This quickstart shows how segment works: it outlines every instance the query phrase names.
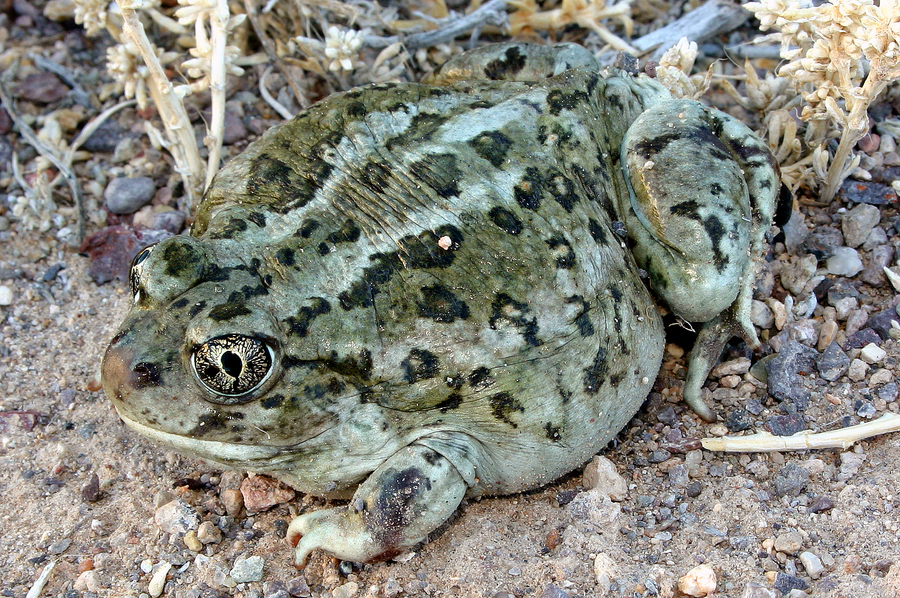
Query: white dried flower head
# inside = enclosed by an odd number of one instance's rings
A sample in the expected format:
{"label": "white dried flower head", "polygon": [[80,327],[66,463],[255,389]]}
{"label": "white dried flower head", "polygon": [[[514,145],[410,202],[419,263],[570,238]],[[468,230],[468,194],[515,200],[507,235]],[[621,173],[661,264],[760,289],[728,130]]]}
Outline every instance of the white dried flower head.
{"label": "white dried flower head", "polygon": [[351,72],[354,68],[354,60],[363,42],[363,32],[348,29],[342,30],[336,26],[330,26],[326,32],[325,48],[324,52],[326,57],[330,62],[327,68],[331,71],[345,70]]}
{"label": "white dried flower head", "polygon": [[[127,98],[135,98],[140,108],[147,108],[147,82],[148,70],[136,46],[128,42],[124,44],[118,44],[107,49],[107,69],[119,88]],[[161,65],[168,64],[177,58],[178,54],[174,52],[166,52],[154,46],[154,50]]]}
{"label": "white dried flower head", "polygon": [[106,28],[108,14],[107,9],[109,4],[108,0],[75,0],[75,22],[84,26],[87,36],[94,36],[105,30]]}
{"label": "white dried flower head", "polygon": [[698,47],[696,43],[683,38],[677,43],[664,53],[656,70],[657,80],[668,89],[675,97],[697,99],[705,93],[709,86],[711,75],[710,71],[703,75],[690,76],[691,71],[698,53]]}

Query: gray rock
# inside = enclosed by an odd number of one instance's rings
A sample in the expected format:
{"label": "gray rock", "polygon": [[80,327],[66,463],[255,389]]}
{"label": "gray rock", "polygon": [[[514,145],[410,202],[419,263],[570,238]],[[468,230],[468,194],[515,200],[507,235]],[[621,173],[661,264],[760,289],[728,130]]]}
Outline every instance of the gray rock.
{"label": "gray rock", "polygon": [[898,386],[896,382],[892,381],[883,385],[876,389],[876,395],[881,399],[888,403],[896,401],[898,397]]}
{"label": "gray rock", "polygon": [[568,594],[554,584],[550,583],[545,586],[541,594],[540,593],[540,598],[569,598],[569,594]]}
{"label": "gray rock", "polygon": [[262,579],[264,560],[262,556],[253,556],[245,558],[237,558],[230,572],[230,576],[238,583],[244,583],[258,581]]}
{"label": "gray rock", "polygon": [[794,463],[789,463],[781,468],[774,481],[774,490],[777,496],[797,496],[804,491],[809,481],[810,474],[806,469],[801,466]]}
{"label": "gray rock", "polygon": [[841,186],[839,193],[840,196],[851,202],[880,205],[897,202],[897,195],[893,188],[884,184],[847,179]]}
{"label": "gray rock", "polygon": [[160,507],[155,511],[154,518],[157,525],[162,531],[172,534],[183,534],[190,530],[196,530],[200,523],[200,518],[196,511],[185,501],[179,498]]}
{"label": "gray rock", "polygon": [[41,104],[49,104],[58,101],[67,95],[69,91],[69,87],[62,82],[55,74],[48,72],[39,72],[27,75],[18,88],[18,95],[22,99]]}
{"label": "gray rock", "polygon": [[818,353],[813,349],[802,344],[795,340],[787,340],[775,357],[766,362],[765,366],[768,380],[768,391],[772,396],[781,401],[792,401],[798,409],[804,409],[808,402],[810,391],[797,377],[802,373],[808,374],[813,371]]}
{"label": "gray rock", "polygon": [[890,331],[892,327],[891,322],[896,321],[900,324],[900,319],[895,308],[888,308],[870,316],[867,322],[867,326],[875,331],[881,338],[887,340],[890,336]]}
{"label": "gray rock", "polygon": [[107,207],[112,213],[122,215],[132,214],[152,199],[156,191],[156,186],[152,178],[146,177],[124,177],[111,180],[104,191],[104,196]]}
{"label": "gray rock", "polygon": [[682,463],[671,468],[668,473],[670,483],[675,487],[680,488],[687,487],[689,480],[688,470],[686,465]]}
{"label": "gray rock", "polygon": [[753,299],[751,302],[751,312],[750,317],[753,324],[762,329],[768,329],[774,326],[774,315],[771,309],[764,302]]}
{"label": "gray rock", "polygon": [[808,589],[808,584],[801,578],[783,573],[777,573],[774,585],[774,589],[784,595],[795,589],[804,590]]}
{"label": "gray rock", "polygon": [[842,232],[844,236],[844,241],[846,246],[854,248],[858,247],[864,243],[875,226],[879,223],[881,216],[880,211],[877,207],[867,204],[859,204],[845,214],[842,223]]}
{"label": "gray rock", "polygon": [[749,583],[745,588],[740,598],[776,598],[775,592],[761,585],[754,583]]}
{"label": "gray rock", "polygon": [[829,226],[820,226],[813,229],[800,245],[799,250],[808,253],[812,254],[819,260],[824,260],[832,256],[837,248],[842,246],[844,242],[843,236],[839,229]]}
{"label": "gray rock", "polygon": [[[311,591],[304,577],[296,577],[291,579],[285,584],[288,592],[291,596],[302,598],[307,598],[311,595]],[[389,578],[385,588],[385,595],[388,596],[396,595],[397,591],[396,590],[392,595],[390,591],[395,589],[399,590],[399,586],[394,578]]]}
{"label": "gray rock", "polygon": [[809,231],[804,221],[803,215],[799,212],[793,211],[788,221],[781,227],[785,237],[785,245],[789,252],[793,254],[797,254],[797,249],[808,235]]}
{"label": "gray rock", "polygon": [[240,116],[229,110],[226,110],[224,118],[223,145],[230,145],[247,137],[248,132]]}
{"label": "gray rock", "polygon": [[846,373],[850,364],[850,359],[844,352],[836,342],[832,341],[829,345],[816,360],[816,366],[819,372],[820,377],[830,382],[835,381]]}
{"label": "gray rock", "polygon": [[180,232],[184,225],[186,217],[184,212],[177,210],[166,210],[155,215],[153,224],[153,228],[167,231],[177,235]]}
{"label": "gray rock", "polygon": [[869,262],[861,274],[860,279],[873,286],[884,286],[887,282],[882,268],[890,266],[893,259],[894,249],[891,245],[880,245],[873,249]]}
{"label": "gray rock", "polygon": [[833,500],[827,496],[820,495],[809,505],[808,510],[811,513],[818,513],[828,511],[834,508],[835,504]]}
{"label": "gray rock", "polygon": [[806,423],[802,416],[796,414],[780,415],[772,416],[766,422],[766,427],[774,436],[790,436],[807,429]]}
{"label": "gray rock", "polygon": [[820,558],[816,555],[810,552],[804,550],[799,556],[800,561],[809,576],[813,579],[817,579],[826,570]]}
{"label": "gray rock", "polygon": [[126,135],[126,130],[120,124],[113,120],[109,119],[103,122],[88,138],[82,146],[82,149],[92,152],[98,152],[109,153],[114,151],[117,145]]}
{"label": "gray rock", "polygon": [[863,251],[871,251],[877,247],[888,243],[888,239],[886,231],[880,226],[875,226],[871,231],[862,246]]}
{"label": "gray rock", "polygon": [[783,267],[780,276],[783,287],[796,296],[802,293],[806,285],[815,273],[817,265],[817,260],[815,256],[811,254],[806,254],[802,256],[794,259],[788,264]]}
{"label": "gray rock", "polygon": [[836,276],[852,277],[859,273],[863,268],[862,262],[856,250],[850,247],[840,247],[835,250],[833,255],[826,260],[826,268],[829,273]]}

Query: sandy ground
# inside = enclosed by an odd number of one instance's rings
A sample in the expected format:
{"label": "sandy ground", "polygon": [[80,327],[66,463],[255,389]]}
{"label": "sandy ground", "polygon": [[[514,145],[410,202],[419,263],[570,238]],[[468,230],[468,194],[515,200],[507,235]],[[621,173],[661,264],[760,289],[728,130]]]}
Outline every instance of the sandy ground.
{"label": "sandy ground", "polygon": [[[703,562],[717,574],[717,596],[773,596],[758,592],[799,579],[811,596],[877,597],[900,596],[898,525],[900,434],[865,441],[843,458],[837,449],[811,453],[732,456],[710,453],[654,458],[676,428],[684,438],[706,437],[711,429],[676,403],[674,420],[662,393],[656,393],[605,454],[629,483],[626,499],[615,503],[596,491],[582,492],[581,472],[533,493],[468,502],[437,538],[397,562],[352,567],[317,553],[303,573],[293,568],[283,534],[291,514],[324,503],[300,498],[261,514],[221,521],[220,470],[151,445],[123,426],[102,393],[90,391],[104,347],[129,303],[123,284],[96,286],[86,275],[86,258],[13,231],[0,258],[0,281],[14,292],[11,305],[0,310],[0,412],[0,494],[4,499],[0,536],[0,596],[24,597],[44,568],[55,565],[41,596],[144,596],[161,561],[172,564],[162,592],[166,596],[289,596],[288,591],[311,596],[673,596],[676,581]],[[187,547],[181,534],[164,534],[154,522],[155,508],[177,496],[185,499],[203,519],[221,523],[226,537],[195,552]],[[857,391],[842,378],[832,385],[815,387],[807,414],[810,428],[824,427],[845,414]],[[800,496],[776,497],[775,480],[786,464],[798,464],[812,475]],[[236,560],[254,555],[264,557],[262,581],[236,584],[229,574]],[[814,553],[823,563],[816,580],[809,576],[798,554]],[[87,502],[82,492],[96,473],[100,483],[100,500]],[[883,344],[894,371],[900,354],[894,340]],[[810,507],[823,496],[833,501],[833,508],[813,514]],[[51,282],[40,282],[46,271],[57,263],[65,266]],[[691,479],[679,479],[677,474],[687,459]],[[678,368],[678,360],[668,359],[663,372]],[[836,392],[840,405],[834,406],[824,397]]]}

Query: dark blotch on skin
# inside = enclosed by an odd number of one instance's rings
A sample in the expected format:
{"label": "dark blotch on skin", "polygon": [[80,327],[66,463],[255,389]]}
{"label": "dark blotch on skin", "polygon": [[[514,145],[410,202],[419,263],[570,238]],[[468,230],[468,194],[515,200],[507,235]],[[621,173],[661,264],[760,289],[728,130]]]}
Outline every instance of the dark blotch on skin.
{"label": "dark blotch on skin", "polygon": [[[339,358],[336,352],[332,351],[330,359],[325,361],[325,365],[334,372],[347,377],[360,379],[365,381],[370,379],[372,373],[373,363],[371,352],[367,349],[362,349],[356,357],[350,356]],[[332,391],[332,394],[337,394],[341,391]]]}
{"label": "dark blotch on skin", "polygon": [[181,309],[185,307],[189,302],[189,300],[185,298],[182,298],[175,301],[171,304],[172,308],[177,309]]}
{"label": "dark blotch on skin", "polygon": [[347,219],[338,231],[333,232],[328,235],[327,240],[332,243],[337,243],[356,242],[360,237],[361,232],[355,221]]}
{"label": "dark blotch on skin", "polygon": [[416,179],[435,190],[438,196],[445,198],[451,198],[459,195],[458,182],[463,178],[463,174],[457,165],[457,157],[449,152],[441,154],[429,154],[422,160],[410,164],[410,173]]}
{"label": "dark blotch on skin", "polygon": [[556,268],[561,269],[571,269],[575,263],[575,255],[570,243],[565,239],[561,237],[553,237],[545,242],[553,253],[557,255],[556,260]]}
{"label": "dark blotch on skin", "polygon": [[502,57],[489,62],[485,65],[484,72],[487,79],[496,80],[512,78],[525,67],[527,60],[518,47],[513,46],[508,49]]}
{"label": "dark blotch on skin", "polygon": [[288,335],[296,335],[302,338],[307,336],[311,324],[318,316],[326,314],[331,311],[331,306],[325,299],[318,297],[311,298],[312,305],[308,306],[304,306],[299,309],[297,315],[289,317],[285,321],[288,326]]}
{"label": "dark blotch on skin", "polygon": [[295,263],[295,253],[294,249],[287,247],[279,249],[276,253],[275,257],[278,262],[284,266],[293,266]]}
{"label": "dark blotch on skin", "polygon": [[421,288],[423,302],[418,303],[418,316],[431,318],[436,322],[452,323],[457,319],[467,319],[469,315],[469,308],[465,302],[457,298],[453,292],[443,285],[437,284]]}
{"label": "dark blotch on skin", "polygon": [[590,336],[595,333],[594,327],[589,317],[590,304],[581,295],[574,295],[566,299],[568,304],[581,304],[581,311],[574,321],[582,337]]}
{"label": "dark blotch on skin", "polygon": [[226,430],[229,418],[218,412],[213,412],[209,413],[205,413],[199,417],[198,424],[188,432],[187,436],[197,437],[201,437],[210,432]]}
{"label": "dark blotch on skin", "polygon": [[588,95],[582,91],[573,91],[568,93],[561,89],[554,89],[547,95],[547,102],[550,107],[550,114],[557,115],[564,110],[574,110],[580,105],[589,101]]}
{"label": "dark blotch on skin", "polygon": [[199,314],[206,306],[206,301],[199,301],[192,306],[188,311],[188,315],[192,318]]}
{"label": "dark blotch on skin", "polygon": [[502,207],[498,206],[490,209],[489,216],[492,222],[498,227],[509,234],[516,235],[522,233],[522,222],[512,211]]}
{"label": "dark blotch on skin", "polygon": [[301,223],[300,229],[294,235],[303,238],[308,238],[319,228],[320,224],[316,220],[308,219]]}
{"label": "dark blotch on skin", "polygon": [[[279,159],[263,153],[254,158],[248,170],[247,192],[254,197],[278,198],[278,210],[285,212],[306,205],[314,196],[316,192],[327,179],[332,169],[331,165],[321,159],[311,160],[303,171],[297,171]],[[327,138],[320,147],[315,148],[314,153],[321,154],[328,145]]]}
{"label": "dark blotch on skin", "polygon": [[462,396],[458,393],[453,393],[448,396],[448,398],[441,402],[436,405],[436,408],[440,410],[441,413],[445,413],[449,411],[454,410],[460,407],[462,403]]}
{"label": "dark blotch on skin", "polygon": [[479,367],[472,372],[468,377],[468,382],[473,390],[477,392],[490,387],[495,383],[495,379],[490,374],[490,370],[485,367]]}
{"label": "dark blotch on skin", "polygon": [[669,208],[673,215],[687,218],[698,221],[701,219],[699,212],[700,205],[697,201],[692,199],[674,205]]}
{"label": "dark blotch on skin", "polygon": [[264,228],[266,224],[266,218],[264,213],[258,212],[251,212],[247,215],[247,219],[255,224],[260,228]]}
{"label": "dark blotch on skin", "polygon": [[236,317],[244,315],[248,315],[252,313],[243,303],[226,303],[215,307],[210,310],[209,315],[210,319],[219,322],[227,321]]}
{"label": "dark blotch on skin", "polygon": [[159,368],[156,364],[148,362],[142,362],[135,365],[132,369],[132,386],[137,390],[146,388],[162,386],[163,382],[159,372]]}
{"label": "dark blotch on skin", "polygon": [[540,207],[543,194],[543,179],[538,169],[534,167],[527,167],[521,182],[514,187],[514,195],[517,202],[520,206],[526,209],[535,210]]}
{"label": "dark blotch on skin", "polygon": [[431,489],[431,483],[427,476],[413,466],[400,471],[390,470],[385,472],[379,492],[366,519],[366,526],[380,544],[389,550],[396,544],[403,530],[410,522],[415,515],[415,504],[425,492]]}
{"label": "dark blotch on skin", "polygon": [[281,406],[283,402],[285,397],[279,394],[275,394],[265,398],[260,402],[261,406],[265,409],[270,409],[277,408]]}
{"label": "dark blotch on skin", "polygon": [[544,427],[547,438],[555,443],[561,439],[561,428],[558,426],[554,426],[551,422],[547,422]]}
{"label": "dark blotch on skin", "polygon": [[713,260],[717,270],[721,273],[725,268],[730,260],[729,256],[721,251],[721,240],[726,236],[726,231],[725,227],[722,223],[714,214],[703,220],[704,228],[712,243],[712,249],[714,254]]}
{"label": "dark blotch on skin", "polygon": [[434,378],[439,372],[439,361],[437,356],[427,350],[421,349],[412,349],[406,359],[401,362],[401,366],[404,372],[404,378],[408,383],[412,384],[422,380]]}
{"label": "dark blotch on skin", "polygon": [[588,225],[589,232],[594,241],[601,245],[608,245],[608,240],[605,229],[594,219],[590,217]]}
{"label": "dark blotch on skin", "polygon": [[494,394],[490,397],[489,401],[494,417],[499,420],[517,429],[518,424],[512,421],[511,417],[514,412],[525,412],[524,406],[508,392],[502,392]]}
{"label": "dark blotch on skin", "polygon": [[203,262],[203,254],[193,246],[182,242],[170,243],[164,247],[161,258],[166,264],[164,274],[178,278],[195,273],[199,264]]}
{"label": "dark blotch on skin", "polygon": [[527,304],[516,300],[504,293],[498,293],[492,303],[492,314],[489,319],[490,329],[497,329],[496,324],[501,321],[508,321],[520,330],[526,342],[532,346],[539,346],[543,343],[537,336],[538,329],[536,317],[529,320],[524,315],[530,311]]}
{"label": "dark blotch on skin", "polygon": [[482,158],[490,162],[494,167],[498,168],[505,162],[507,153],[512,144],[512,140],[501,132],[497,131],[489,131],[481,133],[469,141],[469,145],[473,147],[477,154]]}
{"label": "dark blotch on skin", "polygon": [[262,284],[256,285],[258,286],[243,285],[240,290],[233,291],[229,296],[228,301],[230,303],[236,303],[250,299],[256,296],[263,296],[268,295],[268,290]]}
{"label": "dark blotch on skin", "polygon": [[599,347],[592,364],[584,370],[584,378],[583,380],[585,392],[591,395],[596,395],[604,383],[609,371],[609,365],[607,361],[607,352],[605,348]]}

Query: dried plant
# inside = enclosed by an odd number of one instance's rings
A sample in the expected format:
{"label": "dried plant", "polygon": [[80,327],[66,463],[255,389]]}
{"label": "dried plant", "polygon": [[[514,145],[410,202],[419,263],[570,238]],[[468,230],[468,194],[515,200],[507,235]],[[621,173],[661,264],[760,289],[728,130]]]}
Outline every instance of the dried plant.
{"label": "dried plant", "polygon": [[[781,44],[781,56],[788,62],[778,69],[778,75],[789,79],[805,102],[799,117],[808,124],[806,139],[812,149],[810,166],[822,184],[819,198],[828,203],[835,195],[841,183],[858,165],[860,159],[852,157],[852,147],[869,132],[867,109],[888,83],[900,76],[900,7],[895,0],[844,0],[814,6],[809,0],[762,0],[744,5],[760,19],[762,30],[777,29]],[[827,141],[839,134],[839,143],[833,155],[828,152]]]}

